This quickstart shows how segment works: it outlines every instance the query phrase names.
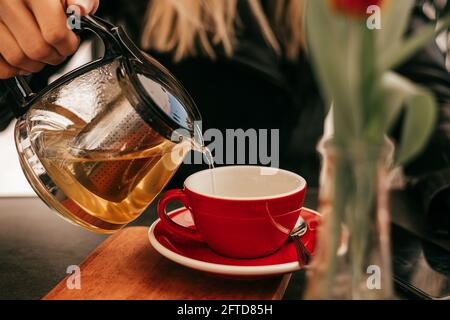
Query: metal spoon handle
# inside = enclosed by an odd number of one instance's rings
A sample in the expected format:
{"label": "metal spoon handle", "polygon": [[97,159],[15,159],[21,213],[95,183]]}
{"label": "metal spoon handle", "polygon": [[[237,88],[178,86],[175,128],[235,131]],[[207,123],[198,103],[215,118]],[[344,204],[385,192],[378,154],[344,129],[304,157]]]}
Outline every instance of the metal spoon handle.
{"label": "metal spoon handle", "polygon": [[293,240],[296,248],[298,259],[301,266],[302,267],[306,265],[310,262],[311,258],[311,255],[301,240],[301,237],[299,236],[293,236]]}

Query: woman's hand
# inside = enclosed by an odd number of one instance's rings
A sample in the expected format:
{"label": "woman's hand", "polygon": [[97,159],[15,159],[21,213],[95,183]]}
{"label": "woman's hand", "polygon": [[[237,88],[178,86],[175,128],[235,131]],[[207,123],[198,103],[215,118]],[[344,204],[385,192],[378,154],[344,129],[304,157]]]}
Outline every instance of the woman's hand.
{"label": "woman's hand", "polygon": [[20,75],[24,75],[40,71],[46,64],[57,65],[61,63],[76,51],[79,45],[79,38],[67,26],[66,8],[70,6],[78,6],[82,15],[93,13],[97,10],[100,0],[0,0],[0,79],[5,79]]}

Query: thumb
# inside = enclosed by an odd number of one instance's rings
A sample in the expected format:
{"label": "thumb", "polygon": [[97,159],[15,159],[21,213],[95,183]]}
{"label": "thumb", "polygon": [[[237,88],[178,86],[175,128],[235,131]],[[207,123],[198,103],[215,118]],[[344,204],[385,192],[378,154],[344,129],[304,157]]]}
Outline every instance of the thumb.
{"label": "thumb", "polygon": [[84,15],[91,14],[95,13],[99,6],[99,1],[101,0],[67,0],[66,3],[67,7],[76,6],[77,6],[82,10],[81,14]]}

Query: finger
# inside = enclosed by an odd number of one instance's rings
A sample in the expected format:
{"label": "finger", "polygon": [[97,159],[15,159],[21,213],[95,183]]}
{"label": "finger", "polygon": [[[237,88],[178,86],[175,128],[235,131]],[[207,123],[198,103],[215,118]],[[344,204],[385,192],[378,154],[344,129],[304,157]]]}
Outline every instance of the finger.
{"label": "finger", "polygon": [[17,43],[13,36],[9,31],[7,27],[0,21],[0,33],[1,37],[0,46],[0,53],[5,61],[10,65],[16,68],[21,69],[30,73],[34,73],[40,71],[45,65],[42,63],[31,60],[28,58]]}
{"label": "finger", "polygon": [[57,50],[61,56],[69,56],[76,52],[79,45],[79,39],[67,26],[67,17],[65,13],[65,10],[61,2],[52,0],[43,0],[35,1],[36,0],[28,2],[29,9],[32,11],[39,26],[42,36],[47,43]]}
{"label": "finger", "polygon": [[83,15],[92,14],[96,12],[99,6],[99,0],[67,0],[66,5],[67,3],[67,7],[74,6],[74,5],[80,7],[82,10],[81,14]]}
{"label": "finger", "polygon": [[0,56],[0,79],[8,79],[13,77],[19,75],[20,70],[10,65],[4,60],[2,56]]}
{"label": "finger", "polygon": [[96,13],[96,12],[98,9],[100,4],[100,0],[93,0],[94,2],[94,9],[89,13],[92,14]]}
{"label": "finger", "polygon": [[65,57],[60,55],[57,50],[48,44],[43,38],[38,25],[32,14],[27,7],[22,1],[2,1],[2,10],[0,10],[0,17],[11,33],[25,54],[32,60],[42,62],[48,64],[57,65],[64,61]]}

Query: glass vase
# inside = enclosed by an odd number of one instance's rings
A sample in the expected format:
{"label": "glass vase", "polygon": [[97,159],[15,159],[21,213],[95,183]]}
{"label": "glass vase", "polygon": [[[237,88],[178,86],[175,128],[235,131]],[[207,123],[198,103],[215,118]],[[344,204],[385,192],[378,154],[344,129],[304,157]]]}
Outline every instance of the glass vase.
{"label": "glass vase", "polygon": [[319,197],[319,210],[323,219],[319,231],[317,252],[307,272],[307,287],[305,293],[305,299],[388,299],[392,297],[392,281],[390,239],[390,217],[388,200],[389,178],[393,152],[393,144],[386,140],[384,144],[374,145],[358,142],[340,146],[332,139],[320,142],[318,149],[322,157]]}

